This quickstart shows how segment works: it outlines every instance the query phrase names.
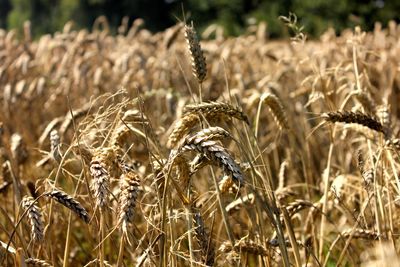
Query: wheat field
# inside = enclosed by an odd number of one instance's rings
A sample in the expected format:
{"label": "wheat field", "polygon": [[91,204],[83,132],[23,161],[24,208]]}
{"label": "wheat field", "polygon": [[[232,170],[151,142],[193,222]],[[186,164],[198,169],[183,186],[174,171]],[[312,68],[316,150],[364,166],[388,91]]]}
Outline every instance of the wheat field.
{"label": "wheat field", "polygon": [[152,34],[144,28],[142,20],[136,20],[131,27],[121,24],[117,34],[111,34],[106,20],[100,17],[90,30],[77,30],[68,22],[62,32],[33,39],[28,22],[20,35],[15,31],[0,31],[0,266],[374,266],[399,265],[400,201],[400,142],[398,138],[400,110],[400,26],[391,21],[385,28],[377,22],[372,32],[364,32],[359,28],[346,30],[338,37],[331,29],[317,39],[269,40],[265,25],[252,26],[240,37],[224,37],[217,28],[200,36],[193,25],[180,23],[160,33]]}

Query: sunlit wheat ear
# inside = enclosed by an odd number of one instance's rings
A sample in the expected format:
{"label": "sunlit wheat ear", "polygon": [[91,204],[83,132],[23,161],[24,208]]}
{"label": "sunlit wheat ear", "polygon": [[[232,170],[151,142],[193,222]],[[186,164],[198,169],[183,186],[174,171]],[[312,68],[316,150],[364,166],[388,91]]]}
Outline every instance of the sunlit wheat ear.
{"label": "sunlit wheat ear", "polygon": [[212,119],[221,117],[226,116],[238,119],[243,121],[249,124],[249,120],[247,116],[244,112],[228,103],[218,102],[204,102],[197,104],[190,104],[185,106],[183,112],[183,116],[194,113],[195,114],[203,115],[207,119]]}
{"label": "sunlit wheat ear", "polygon": [[389,146],[396,150],[400,151],[400,138],[393,138],[395,139],[391,139],[387,141],[386,142],[386,146]]}
{"label": "sunlit wheat ear", "polygon": [[235,242],[235,243],[232,247],[232,244],[228,241],[223,242],[217,251],[224,253],[228,253],[232,251],[234,251],[238,253],[247,253],[256,255],[267,256],[268,254],[266,247],[259,243],[252,240],[246,240],[242,239]]}
{"label": "sunlit wheat ear", "polygon": [[60,137],[57,130],[52,130],[50,134],[50,141],[51,157],[55,160],[59,162],[61,160],[60,143]]}
{"label": "sunlit wheat ear", "polygon": [[239,187],[236,185],[231,177],[227,175],[224,175],[220,181],[219,180],[218,186],[221,193],[230,193],[237,194],[239,190]]}
{"label": "sunlit wheat ear", "polygon": [[42,242],[44,239],[44,227],[42,219],[41,209],[35,204],[34,205],[34,200],[32,197],[28,196],[24,196],[22,200],[21,204],[24,210],[27,211],[27,216],[29,220],[31,227],[31,236],[34,241],[38,242]]}
{"label": "sunlit wheat ear", "polygon": [[199,119],[198,115],[194,114],[188,114],[177,121],[174,127],[173,131],[169,137],[167,144],[167,148],[172,148],[182,139],[185,134],[189,132],[191,128],[195,126],[199,121]]}
{"label": "sunlit wheat ear", "polygon": [[271,93],[263,93],[260,98],[260,102],[266,104],[269,108],[276,122],[281,129],[289,129],[289,126],[287,116],[285,110],[281,101],[277,96]]}
{"label": "sunlit wheat ear", "polygon": [[383,134],[387,133],[383,125],[373,117],[369,115],[360,112],[342,111],[337,111],[335,112],[330,112],[322,114],[322,117],[325,121],[334,123],[338,122],[343,123],[354,123],[362,125],[371,129],[372,130],[383,133]]}
{"label": "sunlit wheat ear", "polygon": [[187,187],[189,183],[190,173],[190,166],[189,166],[187,158],[182,155],[180,155],[175,158],[174,163],[176,167],[177,176],[179,181],[179,183],[182,189],[185,190]]}
{"label": "sunlit wheat ear", "polygon": [[238,211],[247,204],[252,205],[254,202],[255,198],[253,193],[251,193],[249,194],[244,196],[237,199],[226,205],[225,209],[228,214],[232,214],[237,211]]}
{"label": "sunlit wheat ear", "polygon": [[352,238],[363,239],[375,240],[379,238],[379,234],[377,232],[360,228],[355,228],[357,229],[349,229],[342,232],[341,235],[345,238],[352,236]]}
{"label": "sunlit wheat ear", "polygon": [[192,25],[185,25],[185,36],[188,46],[189,51],[191,56],[192,66],[192,70],[193,74],[197,79],[199,83],[203,82],[204,81],[206,77],[207,71],[206,61],[201,48],[200,42],[197,36],[197,35],[192,22]]}
{"label": "sunlit wheat ear", "polygon": [[214,266],[215,254],[213,243],[209,234],[204,224],[204,222],[200,213],[201,212],[196,212],[193,217],[196,229],[195,227],[195,235],[199,245],[201,252],[202,258],[202,262],[207,266]]}
{"label": "sunlit wheat ear", "polygon": [[203,102],[199,104],[192,104],[185,106],[182,118],[178,120],[175,124],[173,131],[169,137],[167,146],[171,148],[175,147],[180,141],[203,117],[207,120],[217,119],[229,117],[235,118],[244,121],[249,125],[249,120],[245,113],[231,105],[226,103],[218,102]]}
{"label": "sunlit wheat ear", "polygon": [[69,209],[78,215],[84,222],[89,223],[90,218],[88,213],[84,207],[76,200],[71,196],[64,192],[58,189],[54,189],[51,191],[46,193],[45,195],[55,200]]}
{"label": "sunlit wheat ear", "polygon": [[99,150],[94,155],[90,164],[90,171],[92,178],[91,189],[93,190],[96,200],[96,204],[102,209],[107,203],[110,190],[109,185],[110,187],[110,175],[109,170],[113,163],[106,155],[108,154],[105,151]]}
{"label": "sunlit wheat ear", "polygon": [[134,209],[136,205],[136,202],[140,187],[140,179],[138,175],[134,172],[131,171],[126,173],[122,174],[120,180],[121,180],[120,184],[121,190],[119,202],[120,204],[119,219],[118,223],[122,225],[121,226],[124,232],[127,233],[127,226],[129,222],[132,222],[134,214]]}
{"label": "sunlit wheat ear", "polygon": [[26,161],[28,157],[28,153],[25,142],[23,140],[22,136],[19,134],[16,133],[11,136],[11,152],[13,157],[18,165],[21,164],[22,164]]}
{"label": "sunlit wheat ear", "polygon": [[209,141],[214,140],[214,141],[219,140],[225,139],[229,137],[231,137],[230,133],[224,129],[220,127],[216,126],[217,127],[212,127],[206,128],[198,132],[192,136],[188,137],[185,138],[184,141],[178,150],[178,151],[183,147],[186,145],[191,144],[197,145],[198,144]]}
{"label": "sunlit wheat ear", "polygon": [[209,165],[210,164],[210,160],[205,156],[202,154],[197,154],[195,158],[189,163],[190,169],[190,175],[193,175],[197,172],[202,168]]}
{"label": "sunlit wheat ear", "polygon": [[288,203],[285,207],[289,215],[289,217],[291,217],[300,211],[305,209],[308,208],[312,208],[316,206],[311,202],[306,200],[301,199],[297,199],[292,202]]}
{"label": "sunlit wheat ear", "polygon": [[384,129],[386,130],[385,135],[386,139],[390,139],[392,134],[392,130],[391,125],[392,124],[389,107],[387,104],[385,104],[378,107],[376,112],[380,122],[385,128]]}
{"label": "sunlit wheat ear", "polygon": [[27,258],[26,260],[25,258],[25,262],[28,266],[43,267],[52,267],[52,265],[47,262],[46,261],[34,258]]}
{"label": "sunlit wheat ear", "polygon": [[194,138],[187,138],[185,144],[179,148],[179,153],[182,153],[186,151],[196,151],[205,155],[210,161],[210,163],[218,166],[222,168],[225,173],[231,176],[233,182],[239,187],[244,185],[244,180],[243,175],[239,166],[234,160],[232,156],[228,153],[226,149],[220,145],[216,141],[205,139],[196,139],[196,135],[194,135]]}
{"label": "sunlit wheat ear", "polygon": [[287,170],[289,164],[288,160],[284,160],[281,164],[280,166],[278,178],[279,178],[278,189],[282,189],[285,185],[286,176]]}

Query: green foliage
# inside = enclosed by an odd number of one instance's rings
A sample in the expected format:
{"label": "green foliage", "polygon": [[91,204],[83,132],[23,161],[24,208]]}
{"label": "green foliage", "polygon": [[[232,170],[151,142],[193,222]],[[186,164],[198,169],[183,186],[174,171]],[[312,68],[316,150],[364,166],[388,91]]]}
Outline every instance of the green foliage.
{"label": "green foliage", "polygon": [[[0,27],[21,28],[25,20],[31,20],[35,35],[61,30],[64,24],[70,20],[74,20],[78,27],[91,27],[94,21],[98,16],[105,15],[110,22],[111,28],[115,31],[124,16],[128,16],[131,22],[137,18],[143,18],[146,23],[146,27],[153,31],[161,30],[174,24],[185,16],[188,20],[194,20],[196,27],[200,30],[213,23],[223,26],[226,35],[239,35],[245,31],[249,23],[264,21],[268,23],[268,32],[271,37],[278,37],[287,36],[289,29],[277,18],[282,15],[287,16],[291,12],[297,15],[299,19],[298,25],[303,25],[307,36],[318,36],[328,28],[332,27],[338,32],[345,28],[361,25],[363,29],[372,29],[375,21],[386,23],[390,20],[398,18],[396,11],[400,9],[400,2],[396,1],[380,0],[368,1],[354,0],[282,0],[278,1],[260,0],[137,0],[122,0],[118,1],[108,0],[0,0]],[[182,14],[182,4],[182,2],[186,14]]]}

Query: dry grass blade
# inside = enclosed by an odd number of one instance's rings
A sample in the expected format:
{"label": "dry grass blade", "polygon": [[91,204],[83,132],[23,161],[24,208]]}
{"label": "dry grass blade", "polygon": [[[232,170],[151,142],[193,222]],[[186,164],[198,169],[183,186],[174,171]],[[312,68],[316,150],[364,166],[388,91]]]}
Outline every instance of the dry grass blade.
{"label": "dry grass blade", "polygon": [[64,192],[58,189],[53,189],[52,191],[45,193],[45,195],[54,199],[78,215],[84,222],[89,223],[90,218],[88,213],[84,207],[76,200],[71,196]]}
{"label": "dry grass blade", "polygon": [[177,145],[184,135],[189,132],[191,128],[195,126],[198,121],[199,123],[199,116],[195,114],[188,114],[177,121],[175,125],[173,130],[168,139],[168,143],[167,144],[168,148],[172,148]]}
{"label": "dry grass blade", "polygon": [[252,193],[249,194],[243,197],[241,197],[233,201],[226,206],[225,210],[230,214],[234,213],[236,211],[240,210],[244,205],[249,204],[251,204],[250,205],[254,203],[254,194]]}

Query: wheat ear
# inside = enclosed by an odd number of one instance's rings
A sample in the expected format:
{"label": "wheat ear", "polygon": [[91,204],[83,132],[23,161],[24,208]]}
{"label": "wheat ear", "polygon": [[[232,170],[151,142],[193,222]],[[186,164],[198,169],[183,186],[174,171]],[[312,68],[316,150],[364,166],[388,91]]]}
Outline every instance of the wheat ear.
{"label": "wheat ear", "polygon": [[91,184],[91,188],[93,191],[96,198],[96,204],[101,208],[107,204],[108,200],[108,196],[110,191],[109,187],[110,181],[110,175],[108,169],[109,163],[106,158],[105,159],[101,153],[97,153],[92,159],[90,166],[90,172],[93,179]]}
{"label": "wheat ear", "polygon": [[119,218],[119,224],[121,224],[124,232],[127,233],[127,224],[133,220],[134,210],[136,204],[136,200],[138,195],[140,183],[139,176],[135,172],[129,171],[129,172],[122,174],[120,179],[121,181],[121,193],[119,201],[121,206],[120,205]]}
{"label": "wheat ear", "polygon": [[222,118],[231,117],[244,121],[249,125],[249,120],[247,116],[240,110],[227,103],[217,102],[203,102],[199,104],[190,104],[186,106],[183,111],[183,116],[175,124],[173,131],[169,137],[167,146],[171,148],[175,147],[179,142],[200,120],[200,118],[204,118],[207,120]]}
{"label": "wheat ear", "polygon": [[25,258],[25,262],[28,266],[45,267],[52,267],[52,265],[43,260],[38,259],[34,258],[27,258],[26,260]]}
{"label": "wheat ear", "polygon": [[215,257],[215,253],[211,238],[204,224],[204,222],[200,213],[201,212],[196,212],[193,217],[194,217],[195,227],[196,225],[195,231],[195,235],[197,239],[198,243],[200,247],[203,260],[203,263],[207,266],[213,266],[214,264]]}
{"label": "wheat ear", "polygon": [[58,202],[66,207],[78,215],[84,222],[89,223],[90,218],[88,213],[84,207],[76,200],[71,196],[64,192],[58,189],[53,189],[53,190],[45,194],[45,195],[54,199]]}
{"label": "wheat ear", "polygon": [[281,129],[289,129],[289,126],[287,116],[285,110],[281,101],[277,96],[271,93],[265,93],[261,95],[260,100],[261,103],[265,103],[269,108],[276,122],[280,128]]}
{"label": "wheat ear", "polygon": [[197,35],[192,22],[192,25],[185,25],[185,36],[190,54],[192,63],[192,70],[193,74],[197,79],[199,83],[201,83],[205,80],[207,72],[206,61],[201,48],[200,42],[197,36]]}
{"label": "wheat ear", "polygon": [[[244,179],[240,168],[238,164],[234,161],[233,157],[229,154],[225,148],[221,146],[215,141],[211,140],[203,141],[203,139],[198,139],[194,138],[192,139],[193,143],[185,143],[180,149],[178,153],[182,153],[186,151],[197,151],[203,154],[210,159],[210,163],[217,165],[221,167],[225,173],[229,174],[232,178],[234,183],[239,187],[244,184]],[[196,141],[200,141],[197,144]]]}
{"label": "wheat ear", "polygon": [[27,213],[31,226],[31,235],[33,240],[39,242],[43,241],[44,237],[44,227],[42,219],[41,209],[35,204],[35,199],[34,201],[33,197],[28,196],[24,196],[21,203],[22,207],[27,211]]}
{"label": "wheat ear", "polygon": [[194,113],[196,114],[200,114],[204,115],[206,119],[211,119],[220,117],[225,115],[231,117],[244,121],[249,125],[249,120],[247,116],[244,112],[228,103],[211,101],[209,102],[204,102],[197,104],[190,104],[185,106],[183,111],[183,115]]}
{"label": "wheat ear", "polygon": [[362,125],[371,129],[375,131],[380,132],[384,134],[386,133],[386,131],[383,125],[377,120],[371,116],[360,112],[342,111],[337,111],[335,112],[330,112],[322,114],[322,118],[329,122],[336,123],[334,122],[349,123],[354,123]]}
{"label": "wheat ear", "polygon": [[238,253],[244,252],[256,255],[266,256],[268,253],[267,249],[262,245],[252,240],[243,240],[243,239],[235,242],[235,243],[232,247],[232,244],[228,241],[224,241],[219,248],[219,251],[223,253],[228,253],[232,251],[234,251]]}

